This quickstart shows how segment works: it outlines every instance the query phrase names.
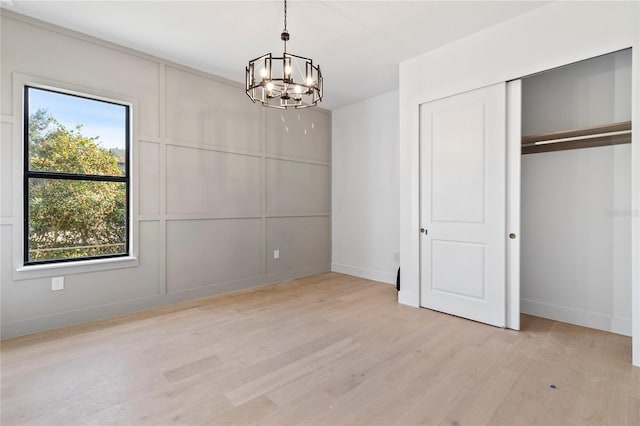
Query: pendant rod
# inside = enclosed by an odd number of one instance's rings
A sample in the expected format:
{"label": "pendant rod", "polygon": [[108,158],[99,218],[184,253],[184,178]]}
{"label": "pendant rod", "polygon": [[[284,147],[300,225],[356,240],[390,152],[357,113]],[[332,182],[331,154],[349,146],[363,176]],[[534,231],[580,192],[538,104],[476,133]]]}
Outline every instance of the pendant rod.
{"label": "pendant rod", "polygon": [[286,55],[287,49],[287,42],[289,39],[289,34],[287,28],[287,0],[284,0],[284,28],[281,34],[281,39],[284,43],[284,52]]}

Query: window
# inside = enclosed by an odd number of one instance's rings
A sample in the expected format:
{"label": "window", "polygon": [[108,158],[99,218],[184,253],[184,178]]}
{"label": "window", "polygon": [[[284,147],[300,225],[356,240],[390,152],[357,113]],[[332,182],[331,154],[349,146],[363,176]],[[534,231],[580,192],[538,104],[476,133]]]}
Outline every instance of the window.
{"label": "window", "polygon": [[130,143],[130,106],[46,89],[24,86],[24,265],[124,256],[128,256],[130,251],[129,237],[130,209],[129,203],[130,177],[129,151]]}

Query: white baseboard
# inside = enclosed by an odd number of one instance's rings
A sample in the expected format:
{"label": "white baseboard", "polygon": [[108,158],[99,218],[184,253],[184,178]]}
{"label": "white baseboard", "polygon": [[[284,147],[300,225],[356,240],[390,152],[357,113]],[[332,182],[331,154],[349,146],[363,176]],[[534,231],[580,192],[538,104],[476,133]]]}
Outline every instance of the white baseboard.
{"label": "white baseboard", "polygon": [[520,305],[522,313],[545,318],[605,331],[628,336],[632,336],[632,326],[630,318],[617,317],[578,309],[569,307],[561,306],[535,301],[522,299]]}
{"label": "white baseboard", "polygon": [[391,284],[396,284],[396,273],[390,273],[369,269],[335,263],[331,263],[331,269],[332,271],[375,281]]}

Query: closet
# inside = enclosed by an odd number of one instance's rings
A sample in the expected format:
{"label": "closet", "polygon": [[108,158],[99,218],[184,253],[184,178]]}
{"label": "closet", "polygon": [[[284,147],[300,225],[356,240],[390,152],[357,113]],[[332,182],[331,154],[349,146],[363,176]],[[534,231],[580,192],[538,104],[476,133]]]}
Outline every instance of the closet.
{"label": "closet", "polygon": [[631,49],[627,49],[522,78],[521,232],[521,274],[520,278],[521,312],[631,336],[631,68]]}

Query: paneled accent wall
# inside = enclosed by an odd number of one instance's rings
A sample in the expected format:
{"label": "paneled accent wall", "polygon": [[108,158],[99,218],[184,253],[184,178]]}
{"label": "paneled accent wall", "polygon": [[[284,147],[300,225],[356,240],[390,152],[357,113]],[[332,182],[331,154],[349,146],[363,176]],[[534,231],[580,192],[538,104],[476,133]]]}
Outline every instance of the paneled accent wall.
{"label": "paneled accent wall", "polygon": [[[293,278],[330,270],[331,232],[331,113],[321,109],[285,111],[264,109],[248,100],[241,85],[125,48],[2,10],[1,64],[0,221],[0,267],[3,338]],[[20,271],[16,253],[19,242],[21,188],[21,95],[17,81],[31,78],[90,94],[107,94],[112,98],[130,100],[134,106],[132,146],[135,265],[76,269],[46,269],[42,271]],[[52,276],[65,276],[65,290],[51,292]],[[274,259],[273,250],[279,250],[279,259]]]}

